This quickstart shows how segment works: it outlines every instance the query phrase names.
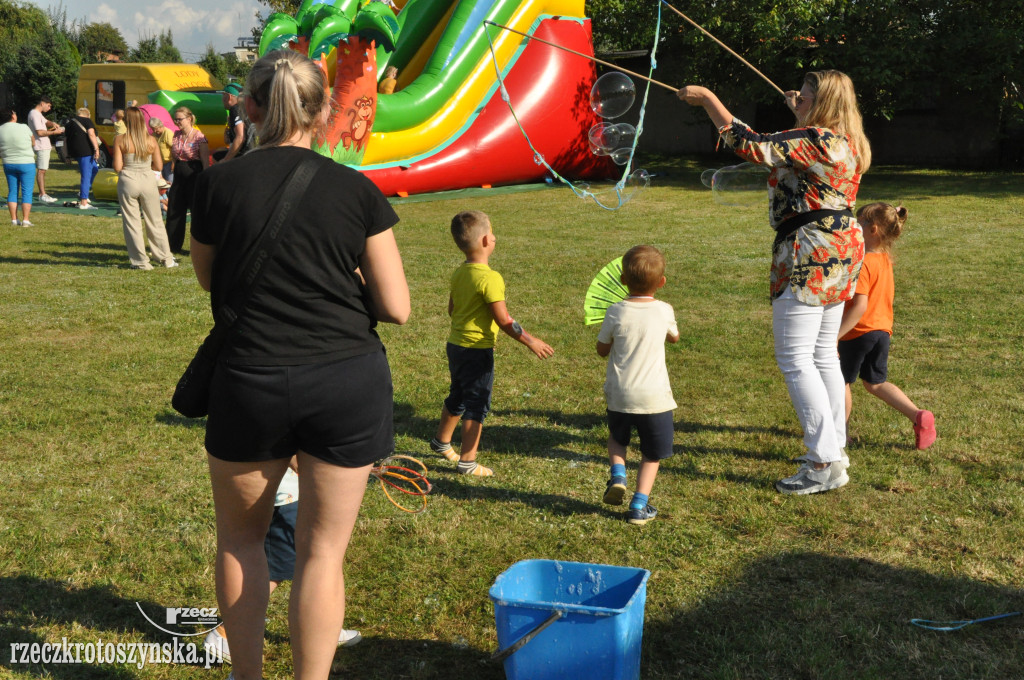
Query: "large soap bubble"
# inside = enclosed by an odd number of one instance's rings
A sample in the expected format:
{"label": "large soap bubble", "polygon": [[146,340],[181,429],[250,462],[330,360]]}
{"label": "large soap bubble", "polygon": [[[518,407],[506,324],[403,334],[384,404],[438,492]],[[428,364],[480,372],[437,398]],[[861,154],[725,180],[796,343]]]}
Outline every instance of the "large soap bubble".
{"label": "large soap bubble", "polygon": [[590,98],[590,106],[594,112],[606,119],[612,119],[622,116],[630,109],[635,99],[636,93],[635,86],[629,77],[619,72],[611,72],[599,77],[592,88]]}
{"label": "large soap bubble", "polygon": [[701,180],[704,185],[712,189],[714,201],[719,205],[739,207],[754,207],[763,206],[767,197],[767,181],[770,170],[766,167],[750,163],[743,163],[738,165],[706,170],[701,174]]}
{"label": "large soap bubble", "polygon": [[591,128],[588,133],[588,137],[592,150],[596,149],[595,153],[598,155],[607,155],[621,146],[621,133],[617,124],[599,123]]}

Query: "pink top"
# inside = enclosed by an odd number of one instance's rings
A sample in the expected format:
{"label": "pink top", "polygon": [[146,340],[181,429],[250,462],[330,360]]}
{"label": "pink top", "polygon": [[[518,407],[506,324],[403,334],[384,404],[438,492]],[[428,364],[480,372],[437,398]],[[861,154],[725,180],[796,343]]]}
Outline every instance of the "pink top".
{"label": "pink top", "polygon": [[200,159],[200,145],[207,141],[202,132],[194,127],[187,137],[181,130],[175,131],[172,143],[172,154],[175,160],[180,160],[187,161]]}

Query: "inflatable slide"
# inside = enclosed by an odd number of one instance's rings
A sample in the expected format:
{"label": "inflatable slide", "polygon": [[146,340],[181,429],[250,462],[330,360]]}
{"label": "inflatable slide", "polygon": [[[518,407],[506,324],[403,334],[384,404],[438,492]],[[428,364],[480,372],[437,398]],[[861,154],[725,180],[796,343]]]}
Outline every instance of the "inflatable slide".
{"label": "inflatable slide", "polygon": [[[296,15],[276,14],[269,16],[260,42],[260,54],[283,48],[298,50],[319,61],[331,85],[332,111],[327,133],[315,149],[366,174],[388,195],[405,195],[474,187],[542,182],[548,174],[520,130],[521,125],[539,154],[562,176],[572,180],[609,178],[617,169],[608,157],[591,153],[587,131],[601,120],[590,108],[590,93],[597,74],[591,61],[500,28],[495,23],[592,56],[590,21],[583,16],[583,0],[408,0],[397,10],[381,0],[306,0]],[[378,84],[390,65],[398,69],[397,86],[392,94],[378,94]],[[502,81],[512,110],[503,98]]]}

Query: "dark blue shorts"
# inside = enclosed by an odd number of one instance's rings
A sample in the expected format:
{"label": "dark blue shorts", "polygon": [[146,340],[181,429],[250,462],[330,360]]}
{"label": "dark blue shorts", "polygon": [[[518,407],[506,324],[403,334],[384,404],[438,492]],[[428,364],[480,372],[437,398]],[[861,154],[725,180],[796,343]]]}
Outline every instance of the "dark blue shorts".
{"label": "dark blue shorts", "polygon": [[298,366],[237,366],[218,364],[211,385],[205,444],[210,455],[230,462],[258,462],[290,457],[300,450],[327,462],[344,467],[363,467],[391,454],[394,448],[392,379],[384,350],[337,361]]}
{"label": "dark blue shorts", "polygon": [[494,355],[493,348],[480,349],[463,347],[447,342],[446,350],[449,366],[451,384],[449,395],[444,401],[445,408],[451,415],[460,415],[465,419],[483,422],[490,408],[494,376]]}
{"label": "dark blue shorts", "polygon": [[270,526],[265,539],[265,549],[269,570],[269,579],[274,582],[293,579],[296,558],[295,543],[295,529],[298,506],[298,501],[279,506],[275,506]]}
{"label": "dark blue shorts", "polygon": [[841,368],[845,382],[850,385],[855,382],[858,376],[868,384],[879,384],[887,382],[887,363],[890,344],[890,336],[888,332],[881,330],[868,332],[851,340],[839,341],[838,348]]}
{"label": "dark blue shorts", "polygon": [[667,459],[673,455],[673,446],[674,427],[672,411],[654,414],[637,414],[617,412],[609,410],[607,412],[610,437],[619,444],[625,447],[629,445],[633,428],[636,428],[640,442],[641,457],[652,461]]}

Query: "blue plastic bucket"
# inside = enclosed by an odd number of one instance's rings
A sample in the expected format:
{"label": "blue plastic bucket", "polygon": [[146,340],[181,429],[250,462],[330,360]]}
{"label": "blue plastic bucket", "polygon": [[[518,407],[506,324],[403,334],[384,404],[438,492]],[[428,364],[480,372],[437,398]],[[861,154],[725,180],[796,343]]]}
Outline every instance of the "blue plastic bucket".
{"label": "blue plastic bucket", "polygon": [[640,659],[648,570],[628,567],[537,559],[517,562],[497,577],[489,592],[494,605],[499,650],[507,650],[528,639],[505,658],[504,668],[508,680],[564,680],[568,678],[585,678],[589,680],[637,680],[640,676]]}

